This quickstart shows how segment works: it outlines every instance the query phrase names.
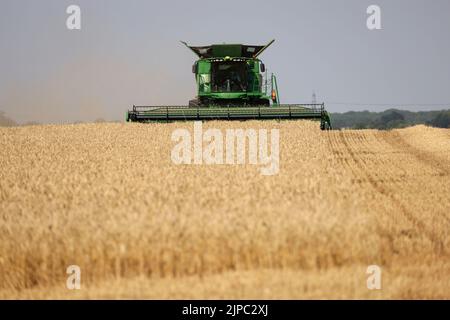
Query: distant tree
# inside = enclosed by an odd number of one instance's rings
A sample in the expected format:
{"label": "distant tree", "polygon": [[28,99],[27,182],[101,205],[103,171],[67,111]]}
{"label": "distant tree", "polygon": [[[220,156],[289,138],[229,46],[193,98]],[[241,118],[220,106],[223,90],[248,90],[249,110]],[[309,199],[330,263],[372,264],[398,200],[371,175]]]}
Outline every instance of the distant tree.
{"label": "distant tree", "polygon": [[396,111],[390,111],[390,112],[381,116],[381,118],[380,118],[382,123],[388,123],[392,121],[402,121],[405,119],[403,115],[400,113]]}
{"label": "distant tree", "polygon": [[106,120],[102,118],[98,118],[93,122],[98,123],[105,123],[106,121]]}
{"label": "distant tree", "polygon": [[359,112],[333,113],[332,118],[333,127],[337,129],[342,128],[365,129],[373,128],[376,129],[384,129],[401,128],[421,124],[425,124],[433,126],[438,126],[446,128],[449,126],[448,119],[450,110],[440,111],[424,111],[414,112],[396,109],[391,109],[381,112],[375,112],[363,111]]}
{"label": "distant tree", "polygon": [[3,111],[0,111],[0,126],[10,127],[13,126],[17,126],[17,123],[13,120],[11,118],[7,117]]}
{"label": "distant tree", "polygon": [[406,126],[405,119],[403,115],[397,111],[393,110],[389,110],[381,114],[381,116],[372,122],[371,126],[372,128],[381,129],[389,129],[405,127]]}
{"label": "distant tree", "polygon": [[352,127],[355,129],[367,129],[367,124],[361,123],[357,123]]}
{"label": "distant tree", "polygon": [[429,124],[432,126],[442,128],[450,128],[450,110],[445,110],[447,111],[442,111],[435,116],[432,120],[430,120],[428,124]]}

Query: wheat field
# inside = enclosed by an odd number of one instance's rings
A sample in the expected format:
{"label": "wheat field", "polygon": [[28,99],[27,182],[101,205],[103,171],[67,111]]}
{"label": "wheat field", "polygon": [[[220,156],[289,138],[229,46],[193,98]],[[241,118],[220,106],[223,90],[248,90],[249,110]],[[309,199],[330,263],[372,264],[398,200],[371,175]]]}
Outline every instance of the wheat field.
{"label": "wheat field", "polygon": [[[365,130],[320,132],[318,123],[306,121],[266,122],[250,121],[246,122],[204,122],[204,128],[278,128],[280,132],[280,170],[277,176],[263,176],[256,165],[174,165],[170,157],[172,147],[171,134],[177,128],[192,128],[192,123],[151,124],[111,123],[0,128],[0,299],[140,298],[149,299],[195,298],[278,299],[328,298],[373,299],[450,299],[450,130],[422,126],[390,131]],[[66,267],[75,264],[81,267],[81,290],[66,289]],[[378,265],[382,271],[382,290],[368,290],[366,269],[370,265]]]}

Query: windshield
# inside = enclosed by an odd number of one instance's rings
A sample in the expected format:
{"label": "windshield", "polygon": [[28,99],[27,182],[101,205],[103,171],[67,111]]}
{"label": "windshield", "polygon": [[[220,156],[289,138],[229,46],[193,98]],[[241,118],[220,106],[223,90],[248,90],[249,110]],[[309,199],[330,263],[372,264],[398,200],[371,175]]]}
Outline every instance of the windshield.
{"label": "windshield", "polygon": [[242,92],[247,90],[247,67],[245,62],[216,62],[212,64],[211,81],[212,79],[212,92]]}

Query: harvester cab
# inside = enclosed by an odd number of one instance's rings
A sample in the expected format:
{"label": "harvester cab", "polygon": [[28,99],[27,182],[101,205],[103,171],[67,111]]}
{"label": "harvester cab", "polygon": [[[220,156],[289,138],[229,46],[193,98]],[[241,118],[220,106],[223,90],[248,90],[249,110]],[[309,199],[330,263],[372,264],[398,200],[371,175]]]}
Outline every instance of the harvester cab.
{"label": "harvester cab", "polygon": [[275,40],[271,40],[267,45],[263,46],[235,44],[215,44],[208,46],[197,47],[191,46],[184,42],[181,42],[196,54],[199,58],[194,64],[192,70],[195,75],[197,86],[197,95],[196,99],[190,101],[189,106],[208,106],[212,105],[223,106],[268,106],[271,104],[277,104],[277,99],[278,95],[273,87],[274,80],[274,74],[268,81],[264,63],[257,58],[262,52],[272,44]]}
{"label": "harvester cab", "polygon": [[135,106],[127,112],[126,120],[142,122],[163,121],[226,120],[245,120],[256,119],[265,120],[274,119],[278,120],[289,119],[318,119],[322,130],[331,129],[330,117],[323,104],[280,104],[277,83],[275,75],[268,76],[264,63],[258,58],[275,40],[271,40],[267,45],[217,44],[205,46],[191,46],[184,42],[181,42],[199,57],[192,67],[196,82],[196,95],[195,99],[190,100],[187,106]]}

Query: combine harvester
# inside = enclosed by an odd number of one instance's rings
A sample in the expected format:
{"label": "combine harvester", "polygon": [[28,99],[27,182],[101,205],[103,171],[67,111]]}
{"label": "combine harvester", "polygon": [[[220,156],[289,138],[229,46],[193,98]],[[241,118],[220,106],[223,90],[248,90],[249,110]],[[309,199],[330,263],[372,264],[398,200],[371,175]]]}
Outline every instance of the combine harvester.
{"label": "combine harvester", "polygon": [[197,84],[197,96],[194,100],[190,100],[188,106],[135,106],[127,112],[126,120],[133,122],[215,120],[247,120],[256,119],[260,120],[307,119],[315,119],[320,120],[320,127],[323,131],[332,129],[329,113],[325,110],[324,104],[280,104],[276,77],[272,73],[269,79],[264,63],[257,57],[275,41],[273,40],[264,46],[235,44],[216,44],[198,47],[182,42],[200,58],[194,64],[192,68]]}

